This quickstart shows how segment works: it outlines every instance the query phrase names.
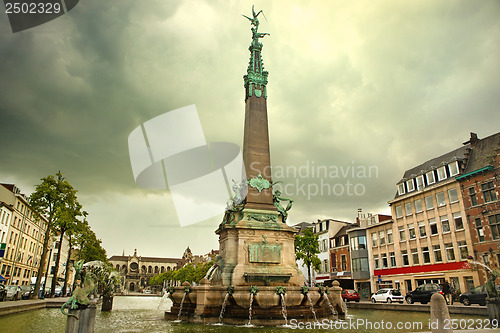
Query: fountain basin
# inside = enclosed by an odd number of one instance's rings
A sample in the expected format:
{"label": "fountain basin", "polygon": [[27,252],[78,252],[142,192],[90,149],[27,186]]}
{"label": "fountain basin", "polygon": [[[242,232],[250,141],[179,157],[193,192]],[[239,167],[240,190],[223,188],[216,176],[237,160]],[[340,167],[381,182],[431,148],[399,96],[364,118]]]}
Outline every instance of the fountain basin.
{"label": "fountain basin", "polygon": [[[191,287],[191,292],[187,295],[183,306],[181,319],[186,322],[201,323],[219,323],[219,317],[224,299],[227,293],[227,286],[211,286],[207,284],[201,284],[196,287]],[[276,294],[276,286],[259,286],[252,303],[252,324],[269,326],[284,325],[284,320],[280,295]],[[250,302],[250,286],[236,286],[232,295],[228,297],[222,322],[226,324],[243,325],[248,323]],[[309,300],[302,293],[300,287],[290,286],[285,286],[286,291],[284,297],[288,320],[295,319],[302,321],[313,321],[314,317]],[[341,315],[344,311],[341,304],[337,304],[339,299],[341,302],[340,290],[332,290],[330,295],[324,294],[320,295],[318,288],[310,288],[308,293],[313,305],[314,313],[319,321],[325,318],[335,319],[326,299],[328,296],[337,312]],[[174,293],[169,297],[174,301],[171,309],[165,313],[165,318],[169,320],[176,320],[180,309],[180,303],[184,294],[184,287],[176,287]]]}

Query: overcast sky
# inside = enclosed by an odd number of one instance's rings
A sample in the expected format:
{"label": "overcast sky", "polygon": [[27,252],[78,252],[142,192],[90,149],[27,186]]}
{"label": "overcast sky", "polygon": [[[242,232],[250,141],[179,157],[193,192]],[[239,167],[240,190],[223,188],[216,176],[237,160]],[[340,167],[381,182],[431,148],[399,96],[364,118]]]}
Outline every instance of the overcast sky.
{"label": "overcast sky", "polygon": [[[143,190],[135,184],[130,163],[127,138],[132,130],[146,121],[171,110],[195,103],[207,142],[222,141],[242,144],[244,118],[243,79],[249,60],[250,24],[241,14],[251,15],[251,4],[264,11],[259,30],[271,34],[263,39],[264,68],[269,71],[268,110],[273,179],[293,184],[285,195],[295,200],[288,224],[327,218],[354,221],[358,207],[373,213],[390,213],[388,205],[405,170],[459,147],[473,130],[481,138],[500,131],[500,1],[495,1],[249,1],[85,0],[65,15],[40,27],[13,34],[3,11],[0,16],[0,181],[15,183],[28,195],[42,177],[60,170],[78,191],[79,199],[89,213],[89,221],[109,254],[133,254],[136,247],[139,255],[180,257],[188,244],[197,255],[219,247],[214,232],[222,216],[184,228],[180,227],[169,190]],[[318,177],[312,175],[313,166],[328,168],[329,175]],[[333,189],[335,193],[314,193],[320,187]],[[295,178],[291,170],[303,171]]]}

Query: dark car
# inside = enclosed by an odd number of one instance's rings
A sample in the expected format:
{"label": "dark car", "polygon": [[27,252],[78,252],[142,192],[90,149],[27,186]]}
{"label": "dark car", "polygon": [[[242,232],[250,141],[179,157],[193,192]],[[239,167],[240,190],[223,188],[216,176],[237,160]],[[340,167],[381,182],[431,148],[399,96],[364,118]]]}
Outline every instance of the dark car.
{"label": "dark car", "polygon": [[360,296],[358,292],[352,289],[343,289],[341,293],[342,299],[346,302],[352,301],[359,302],[360,300]]}
{"label": "dark car", "polygon": [[34,286],[29,285],[27,286],[23,286],[21,287],[22,291],[21,298],[22,299],[24,300],[29,299],[31,293],[33,293],[34,287]]}
{"label": "dark car", "polygon": [[[486,289],[484,285],[473,288],[472,290],[471,290],[460,295],[459,300],[462,303],[467,306],[471,305],[472,304],[478,304],[482,306],[486,305],[486,301],[487,295]],[[500,285],[495,286],[500,293]]]}
{"label": "dark car", "polygon": [[5,301],[7,297],[7,293],[6,289],[4,285],[0,285],[0,301]]}
{"label": "dark car", "polygon": [[431,296],[435,293],[439,293],[443,295],[442,287],[438,284],[432,283],[430,284],[424,284],[419,286],[414,290],[408,293],[405,298],[408,304],[412,304],[415,302],[421,302],[422,304],[426,304],[430,302]]}

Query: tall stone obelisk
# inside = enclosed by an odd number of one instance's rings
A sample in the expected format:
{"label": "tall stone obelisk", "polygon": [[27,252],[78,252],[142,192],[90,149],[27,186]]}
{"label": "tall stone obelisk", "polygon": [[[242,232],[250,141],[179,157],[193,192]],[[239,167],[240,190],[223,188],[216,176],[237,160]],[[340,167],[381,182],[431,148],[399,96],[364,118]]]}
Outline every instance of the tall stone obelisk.
{"label": "tall stone obelisk", "polygon": [[[245,119],[243,157],[246,170],[248,193],[244,202],[238,201],[227,210],[223,221],[216,232],[219,236],[220,255],[216,263],[220,269],[220,278],[213,279],[211,283],[238,287],[254,285],[281,286],[303,286],[304,277],[296,266],[294,244],[294,229],[283,223],[286,213],[282,206],[279,210],[274,206],[271,177],[267,109],[267,92],[266,88],[268,72],[264,70],[261,53],[263,45],[258,40],[269,34],[258,32],[259,21],[258,16],[261,12],[255,13],[252,7],[253,18],[247,17],[251,22],[252,40],[249,48],[251,55],[247,73],[244,77],[245,91]],[[237,193],[235,197],[242,198],[243,194]],[[280,203],[277,196],[276,203]]]}
{"label": "tall stone obelisk", "polygon": [[258,16],[260,12],[256,14],[253,10],[253,18],[246,17],[251,21],[252,27],[252,41],[249,48],[250,54],[250,61],[247,70],[247,75],[244,76],[245,96],[245,119],[243,152],[243,156],[247,177],[250,181],[245,208],[271,210],[277,210],[273,205],[272,187],[270,186],[271,180],[271,171],[267,109],[267,94],[268,72],[264,70],[262,55],[263,44],[259,42],[259,39],[264,37],[268,33],[258,33],[258,27],[259,23]]}

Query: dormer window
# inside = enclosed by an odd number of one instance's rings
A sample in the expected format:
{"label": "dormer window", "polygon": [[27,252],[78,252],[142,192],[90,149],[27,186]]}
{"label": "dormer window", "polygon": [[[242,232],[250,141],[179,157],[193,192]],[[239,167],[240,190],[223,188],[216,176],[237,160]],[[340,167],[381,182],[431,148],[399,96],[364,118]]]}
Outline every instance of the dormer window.
{"label": "dormer window", "polygon": [[450,173],[450,177],[459,174],[458,161],[451,162],[453,163],[448,164],[448,166]]}
{"label": "dormer window", "polygon": [[398,185],[398,191],[399,195],[403,195],[405,192],[405,190],[404,183],[402,183]]}
{"label": "dormer window", "polygon": [[437,169],[438,176],[438,180],[440,181],[443,180],[447,178],[446,171],[446,166],[443,166]]}
{"label": "dormer window", "polygon": [[406,182],[406,183],[408,191],[409,192],[414,191],[415,187],[414,186],[414,179],[411,179]]}
{"label": "dormer window", "polygon": [[433,170],[426,173],[427,184],[429,185],[435,183],[434,171]]}
{"label": "dormer window", "polygon": [[422,190],[424,187],[424,177],[423,175],[416,177],[417,190]]}

